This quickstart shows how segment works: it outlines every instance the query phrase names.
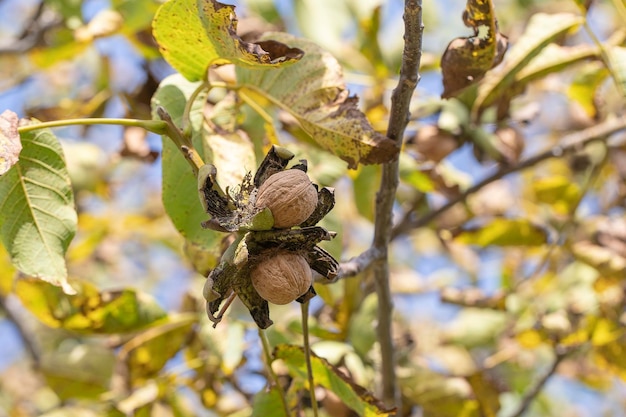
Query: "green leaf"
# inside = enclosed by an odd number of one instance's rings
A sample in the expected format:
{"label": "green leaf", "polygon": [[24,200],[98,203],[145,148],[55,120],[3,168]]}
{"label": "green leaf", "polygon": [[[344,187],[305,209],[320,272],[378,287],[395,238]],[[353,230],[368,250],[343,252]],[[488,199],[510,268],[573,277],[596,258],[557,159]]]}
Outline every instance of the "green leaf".
{"label": "green leaf", "polygon": [[525,219],[517,219],[497,218],[482,227],[467,229],[460,232],[455,239],[461,243],[477,245],[483,247],[492,245],[499,246],[536,246],[544,244],[547,239],[547,234],[545,230]]}
{"label": "green leaf", "polygon": [[164,317],[165,313],[150,296],[128,289],[117,291],[105,291],[99,292],[95,286],[87,282],[72,282],[72,286],[79,292],[75,295],[68,295],[62,292],[59,288],[44,282],[32,279],[19,279],[15,285],[14,292],[20,299],[23,305],[41,321],[48,326],[55,328],[61,328],[82,333],[95,334],[112,334],[135,331],[145,327]]}
{"label": "green leaf", "polygon": [[119,354],[120,361],[126,365],[128,372],[129,383],[135,387],[143,385],[146,380],[156,376],[163,367],[184,345],[198,318],[196,314],[190,314],[170,315],[165,323],[156,325],[138,335],[123,345]]}
{"label": "green leaf", "polygon": [[[165,210],[179,232],[198,250],[216,251],[221,237],[219,233],[201,228],[201,223],[209,218],[204,210],[198,196],[197,180],[190,166],[180,151],[170,138],[163,136],[162,167],[162,198]],[[152,101],[153,113],[158,106],[164,107],[171,117],[176,125],[180,126],[186,103],[194,91],[201,84],[188,82],[178,73],[163,80],[154,95]],[[206,94],[199,94],[192,107],[190,115],[194,146],[202,158],[206,160],[203,150],[202,130],[203,122],[202,108],[206,99]]]}
{"label": "green leaf", "polygon": [[568,13],[548,14],[538,13],[532,16],[524,33],[510,50],[501,66],[486,73],[485,77],[479,85],[477,95],[472,108],[473,120],[477,120],[480,114],[484,109],[492,104],[510,88],[515,81],[517,74],[544,48],[558,37],[575,28],[585,21],[582,17]]}
{"label": "green leaf", "polygon": [[515,78],[515,86],[525,85],[534,80],[544,77],[549,74],[561,71],[577,63],[594,58],[598,57],[600,53],[599,48],[593,45],[585,44],[568,47],[555,44],[549,44],[523,68],[519,72]]}
{"label": "green leaf", "polygon": [[155,16],[153,23],[153,34],[165,59],[178,71],[191,81],[195,81],[205,79],[209,65],[220,65],[230,63],[253,68],[282,66],[299,60],[302,56],[302,51],[274,41],[251,43],[242,41],[236,34],[237,22],[233,6],[222,4],[213,0],[169,0],[160,7]]}
{"label": "green leaf", "polygon": [[18,160],[19,154],[22,150],[22,146],[20,140],[20,136],[17,129],[19,121],[17,114],[9,110],[5,110],[0,116],[0,176],[6,173]]}
{"label": "green leaf", "polygon": [[253,401],[251,417],[290,417],[285,414],[284,407],[281,398],[281,394],[279,390],[275,385],[268,391],[262,391],[256,394]]}
{"label": "green leaf", "polygon": [[10,255],[13,263],[23,274],[35,277],[63,287],[66,292],[73,293],[72,289],[67,282],[67,271],[64,257],[68,246],[75,234],[77,225],[77,217],[74,205],[74,197],[61,147],[56,137],[49,130],[41,129],[22,134],[22,150],[18,161],[10,170],[0,177],[0,232],[3,243]]}
{"label": "green leaf", "polygon": [[41,370],[47,383],[62,400],[85,398],[97,399],[102,394],[108,392],[115,363],[115,357],[112,349],[96,344],[70,344],[60,345],[59,350],[44,353],[41,358]]}
{"label": "green leaf", "polygon": [[[323,358],[317,356],[313,353],[311,358],[313,375],[315,383],[322,386],[336,394],[343,402],[360,416],[385,416],[392,415],[395,411],[386,409],[382,403],[376,399],[362,387],[357,385],[349,378]],[[289,370],[291,375],[298,378],[307,379],[307,370],[304,351],[302,347],[291,345],[280,345],[276,347],[274,354],[277,359],[282,359]]]}
{"label": "green leaf", "polygon": [[349,168],[356,168],[359,163],[372,164],[388,162],[397,155],[398,149],[395,142],[374,130],[364,115],[357,107],[357,97],[349,97],[345,85],[340,65],[334,57],[310,41],[302,39],[283,33],[267,33],[264,38],[270,38],[293,45],[305,51],[305,57],[295,65],[278,69],[260,69],[236,68],[238,84],[242,87],[239,91],[240,95],[246,99],[255,101],[260,108],[272,104],[289,113],[295,118],[305,132],[320,146],[338,156],[349,164]]}
{"label": "green leaf", "polygon": [[626,47],[618,46],[613,46],[607,49],[607,53],[609,57],[609,62],[610,66],[615,78],[615,82],[621,91],[622,95],[626,97]]}

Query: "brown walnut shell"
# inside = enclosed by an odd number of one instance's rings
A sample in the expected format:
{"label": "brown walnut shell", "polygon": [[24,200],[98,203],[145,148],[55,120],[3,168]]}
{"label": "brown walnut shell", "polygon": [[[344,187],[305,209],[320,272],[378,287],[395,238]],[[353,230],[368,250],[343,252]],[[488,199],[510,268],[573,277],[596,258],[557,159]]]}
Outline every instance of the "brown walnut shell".
{"label": "brown walnut shell", "polygon": [[281,305],[287,304],[295,300],[308,291],[312,283],[312,273],[310,267],[304,257],[294,252],[283,251],[268,256],[267,258],[261,260],[251,271],[250,276],[253,286],[262,298],[274,304]]}
{"label": "brown walnut shell", "polygon": [[274,218],[274,228],[289,228],[300,224],[306,220],[314,211],[318,202],[318,194],[316,189],[309,178],[306,173],[298,169],[289,169],[272,175],[264,181],[258,190],[255,205],[259,208],[269,208]]}

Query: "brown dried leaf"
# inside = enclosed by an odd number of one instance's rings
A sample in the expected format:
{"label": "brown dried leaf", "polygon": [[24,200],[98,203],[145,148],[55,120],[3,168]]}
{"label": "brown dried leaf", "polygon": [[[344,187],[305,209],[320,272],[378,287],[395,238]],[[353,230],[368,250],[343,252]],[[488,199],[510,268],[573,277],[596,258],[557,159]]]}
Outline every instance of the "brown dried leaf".
{"label": "brown dried leaf", "polygon": [[487,71],[501,62],[508,46],[508,38],[499,32],[496,18],[491,0],[483,1],[469,0],[463,18],[465,25],[474,29],[474,36],[457,38],[451,41],[442,57],[441,64],[443,76],[444,91],[441,97],[446,98],[455,96],[459,91],[481,79]]}

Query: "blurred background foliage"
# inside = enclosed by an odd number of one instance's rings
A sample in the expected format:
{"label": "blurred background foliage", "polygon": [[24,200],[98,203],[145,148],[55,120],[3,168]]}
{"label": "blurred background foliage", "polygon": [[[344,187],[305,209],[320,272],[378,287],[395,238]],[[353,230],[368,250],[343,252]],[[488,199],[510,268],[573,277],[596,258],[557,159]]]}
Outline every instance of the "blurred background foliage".
{"label": "blurred background foliage", "polygon": [[[554,147],[565,134],[587,128],[624,114],[625,59],[607,55],[608,46],[623,46],[626,7],[622,1],[503,0],[495,2],[500,30],[514,46],[536,13],[570,12],[583,17],[584,26],[554,40],[562,47],[606,45],[605,52],[540,76],[514,95],[505,117],[487,115],[476,128],[496,143],[496,157],[464,130],[469,110],[453,100],[442,103],[441,57],[451,39],[472,35],[461,19],[466,1],[424,2],[424,56],[405,146],[401,156],[401,186],[397,195],[395,239],[390,250],[396,318],[394,331],[404,416],[626,416],[626,225],[625,208],[626,148],[622,137],[594,143],[558,158],[552,158],[489,183],[425,225],[415,221],[505,166]],[[254,397],[265,388],[266,380],[256,329],[244,307],[236,302],[223,323],[213,330],[206,319],[201,292],[204,278],[193,266],[208,264],[199,251],[184,243],[165,214],[161,200],[160,138],[135,128],[85,126],[55,130],[64,148],[79,211],[79,231],[67,253],[71,282],[80,294],[70,297],[48,283],[19,279],[0,246],[0,416],[136,415],[173,416],[262,415],[272,397]],[[152,0],[3,0],[0,4],[0,106],[43,121],[82,117],[115,117],[150,118],[150,100],[159,82],[174,71],[161,59],[151,34],[151,20],[160,3]],[[338,59],[351,92],[360,95],[360,105],[375,129],[384,132],[402,49],[402,8],[399,2],[343,0],[244,0],[236,2],[240,35],[247,39],[275,29],[311,39]],[[317,289],[319,296],[312,301],[311,332],[315,353],[344,371],[351,380],[375,392],[379,368],[375,328],[377,302],[368,272]],[[337,205],[322,224],[339,235],[324,247],[343,261],[366,250],[372,237],[373,206],[380,176],[379,166],[347,170],[345,163],[312,145],[289,119],[280,121],[280,142],[308,161],[313,182],[336,188]],[[293,306],[272,306],[275,324],[267,332],[271,346],[283,343],[299,344],[303,336],[299,311]],[[332,391],[319,389],[322,414],[330,416],[355,415]],[[280,378],[289,379],[294,361],[273,364]],[[247,129],[254,139],[254,117],[249,115]]]}

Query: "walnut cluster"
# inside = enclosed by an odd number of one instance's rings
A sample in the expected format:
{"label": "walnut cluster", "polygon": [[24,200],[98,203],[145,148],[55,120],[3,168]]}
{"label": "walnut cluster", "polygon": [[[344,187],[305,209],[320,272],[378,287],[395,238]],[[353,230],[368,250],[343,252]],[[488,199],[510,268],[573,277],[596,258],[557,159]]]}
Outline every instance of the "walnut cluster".
{"label": "walnut cluster", "polygon": [[206,300],[208,317],[216,324],[221,320],[225,310],[235,296],[239,297],[249,310],[257,325],[263,329],[271,325],[268,302],[275,304],[286,304],[293,301],[305,302],[315,295],[312,270],[318,273],[327,280],[333,281],[338,273],[338,263],[330,254],[317,245],[320,241],[332,239],[336,234],[316,225],[334,206],[334,193],[331,189],[313,184],[307,174],[307,162],[303,160],[287,169],[288,162],[295,156],[289,150],[273,146],[260,165],[254,177],[248,174],[235,194],[225,194],[215,182],[216,170],[212,165],[203,166],[198,176],[200,199],[211,219],[203,223],[204,227],[216,230],[235,233],[235,239],[224,253],[219,264],[208,276],[203,293]]}

